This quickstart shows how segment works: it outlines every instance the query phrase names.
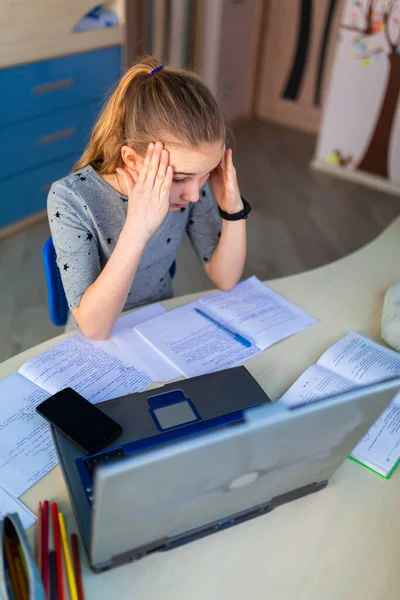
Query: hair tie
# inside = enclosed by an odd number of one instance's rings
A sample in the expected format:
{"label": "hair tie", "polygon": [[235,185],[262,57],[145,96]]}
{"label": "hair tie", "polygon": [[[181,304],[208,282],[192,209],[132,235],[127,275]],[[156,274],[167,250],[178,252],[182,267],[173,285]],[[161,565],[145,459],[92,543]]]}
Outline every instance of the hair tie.
{"label": "hair tie", "polygon": [[149,78],[153,77],[156,73],[164,68],[161,64],[160,66],[157,67],[152,70],[148,76]]}

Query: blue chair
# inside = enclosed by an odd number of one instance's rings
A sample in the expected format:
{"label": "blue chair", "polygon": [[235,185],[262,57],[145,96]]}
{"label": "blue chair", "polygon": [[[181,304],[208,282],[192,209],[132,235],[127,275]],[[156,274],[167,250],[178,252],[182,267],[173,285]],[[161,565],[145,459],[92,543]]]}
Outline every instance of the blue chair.
{"label": "blue chair", "polygon": [[63,286],[59,269],[56,260],[56,254],[52,239],[50,236],[44,244],[43,253],[43,257],[48,296],[49,315],[53,324],[57,326],[62,326],[66,324],[68,315],[68,305]]}
{"label": "blue chair", "polygon": [[[63,286],[60,272],[56,260],[56,253],[51,236],[44,244],[43,253],[43,257],[48,296],[49,314],[52,323],[57,326],[62,326],[66,324],[69,310],[68,305]],[[169,270],[170,275],[172,280],[176,272],[176,261],[174,261]]]}

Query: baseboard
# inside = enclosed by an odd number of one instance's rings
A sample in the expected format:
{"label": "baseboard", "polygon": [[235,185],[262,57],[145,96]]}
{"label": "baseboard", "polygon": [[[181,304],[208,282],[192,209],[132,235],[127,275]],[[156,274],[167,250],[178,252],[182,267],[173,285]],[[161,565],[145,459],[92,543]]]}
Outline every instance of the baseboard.
{"label": "baseboard", "polygon": [[43,210],[17,222],[3,228],[0,228],[0,241],[13,235],[15,235],[25,230],[46,220],[47,218],[47,211]]}
{"label": "baseboard", "polygon": [[362,171],[358,171],[330,164],[319,158],[314,158],[310,164],[310,168],[357,183],[382,191],[389,193],[393,195],[400,196],[400,183],[391,181]]}

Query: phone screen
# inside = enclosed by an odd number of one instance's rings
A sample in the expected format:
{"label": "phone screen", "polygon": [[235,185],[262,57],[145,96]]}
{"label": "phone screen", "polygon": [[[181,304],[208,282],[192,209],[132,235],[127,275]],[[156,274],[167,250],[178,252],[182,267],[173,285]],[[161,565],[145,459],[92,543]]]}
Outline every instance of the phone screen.
{"label": "phone screen", "polygon": [[87,453],[93,453],[103,448],[109,443],[117,438],[122,433],[122,427],[96,407],[71,388],[65,388],[36,407],[37,412],[70,439],[74,443]]}

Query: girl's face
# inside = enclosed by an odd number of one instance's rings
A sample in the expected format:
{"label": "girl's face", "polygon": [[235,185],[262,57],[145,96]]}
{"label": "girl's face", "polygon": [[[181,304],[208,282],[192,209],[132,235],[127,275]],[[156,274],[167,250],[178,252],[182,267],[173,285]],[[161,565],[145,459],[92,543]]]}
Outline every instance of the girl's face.
{"label": "girl's face", "polygon": [[173,181],[169,200],[170,206],[169,211],[175,211],[179,210],[190,203],[194,203],[199,200],[200,190],[208,178],[212,170],[218,166],[221,160],[224,146],[219,142],[193,148],[180,145],[165,143],[164,148],[169,151],[170,160],[169,163],[174,169]]}
{"label": "girl's face", "polygon": [[[224,145],[220,142],[194,147],[185,146],[175,141],[171,141],[164,144],[164,148],[169,151],[169,163],[173,168],[174,172],[169,201],[170,205],[169,211],[176,211],[182,209],[191,202],[195,203],[199,200],[200,190],[209,176],[212,170],[218,166],[221,160],[224,149]],[[122,157],[126,166],[132,175],[135,182],[145,159],[137,153],[134,149],[125,145],[122,149]]]}

